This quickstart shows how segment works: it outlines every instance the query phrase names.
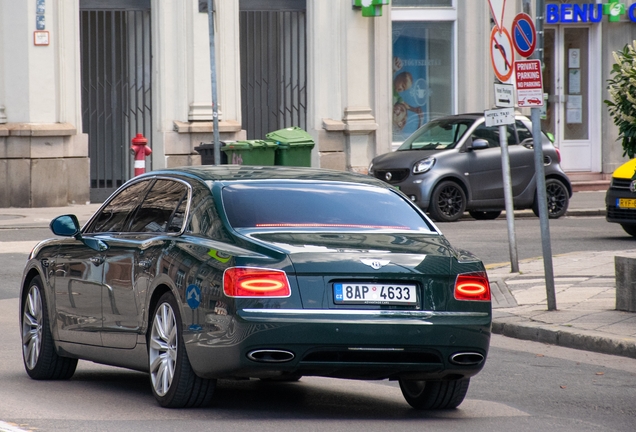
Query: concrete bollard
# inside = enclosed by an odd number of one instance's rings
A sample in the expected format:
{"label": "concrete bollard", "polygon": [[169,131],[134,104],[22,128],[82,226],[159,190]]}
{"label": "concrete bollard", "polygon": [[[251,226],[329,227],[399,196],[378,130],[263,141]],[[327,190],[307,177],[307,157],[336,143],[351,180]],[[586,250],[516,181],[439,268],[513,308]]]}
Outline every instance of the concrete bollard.
{"label": "concrete bollard", "polygon": [[636,312],[636,258],[632,258],[615,256],[615,269],[616,291],[616,310],[632,312]]}

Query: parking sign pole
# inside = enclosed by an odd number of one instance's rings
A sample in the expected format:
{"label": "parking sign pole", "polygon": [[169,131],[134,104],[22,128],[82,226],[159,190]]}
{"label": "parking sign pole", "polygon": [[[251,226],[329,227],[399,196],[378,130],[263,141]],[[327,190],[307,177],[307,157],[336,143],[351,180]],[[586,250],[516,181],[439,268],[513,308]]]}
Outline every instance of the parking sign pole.
{"label": "parking sign pole", "polygon": [[511,181],[511,175],[507,137],[507,125],[499,125],[499,136],[501,151],[505,205],[509,242],[509,248],[511,264],[511,272],[518,273],[519,269],[514,218],[514,208]]}
{"label": "parking sign pole", "polygon": [[[539,212],[546,288],[547,302],[548,310],[552,311],[557,309],[556,302],[554,278],[548,215],[545,173],[543,159],[542,137],[540,113],[540,108],[535,107],[531,109],[532,132],[534,139],[534,152],[535,170],[537,181],[537,196]],[[543,28],[545,4],[544,0],[537,0],[536,5],[536,15],[537,49],[534,54],[533,57],[539,60],[543,63]]]}

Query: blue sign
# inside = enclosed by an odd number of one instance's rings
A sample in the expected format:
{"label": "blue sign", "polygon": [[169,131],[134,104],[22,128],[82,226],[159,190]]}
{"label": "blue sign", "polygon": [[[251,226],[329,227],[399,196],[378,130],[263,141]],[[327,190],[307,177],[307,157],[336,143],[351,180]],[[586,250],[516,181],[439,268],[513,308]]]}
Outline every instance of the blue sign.
{"label": "blue sign", "polygon": [[531,56],[535,49],[536,45],[536,34],[535,27],[530,16],[524,13],[520,13],[515,18],[512,25],[513,39],[513,43],[517,51],[521,56],[526,57]]}
{"label": "blue sign", "polygon": [[626,14],[632,22],[636,22],[636,3],[627,8],[624,4],[617,0],[610,0],[603,4],[592,3],[586,4],[569,3],[557,4],[546,4],[545,16],[546,24],[586,23],[598,23],[602,21],[604,16],[607,16],[609,22],[620,22],[620,17]]}
{"label": "blue sign", "polygon": [[194,310],[198,308],[201,302],[201,293],[199,287],[195,285],[189,285],[186,290],[186,300],[190,308]]}

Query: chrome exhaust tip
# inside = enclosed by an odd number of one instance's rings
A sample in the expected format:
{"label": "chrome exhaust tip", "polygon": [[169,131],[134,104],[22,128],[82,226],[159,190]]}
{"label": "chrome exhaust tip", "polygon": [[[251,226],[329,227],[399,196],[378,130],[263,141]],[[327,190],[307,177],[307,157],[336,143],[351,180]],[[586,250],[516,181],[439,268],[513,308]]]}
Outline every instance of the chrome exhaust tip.
{"label": "chrome exhaust tip", "polygon": [[249,359],[256,362],[273,363],[281,363],[291,361],[295,356],[292,352],[284,350],[268,349],[264,350],[255,350],[251,351],[246,355]]}
{"label": "chrome exhaust tip", "polygon": [[484,361],[484,357],[482,354],[473,352],[464,352],[460,353],[453,354],[450,358],[450,362],[459,365],[465,366],[469,366],[478,365]]}

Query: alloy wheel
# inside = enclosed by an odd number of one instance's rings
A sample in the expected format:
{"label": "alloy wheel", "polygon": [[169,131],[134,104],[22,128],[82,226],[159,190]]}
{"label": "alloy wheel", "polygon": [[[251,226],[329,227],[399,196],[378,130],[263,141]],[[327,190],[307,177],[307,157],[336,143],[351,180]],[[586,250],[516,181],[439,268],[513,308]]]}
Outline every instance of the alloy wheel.
{"label": "alloy wheel", "polygon": [[42,347],[43,330],[42,326],[43,316],[42,300],[39,289],[36,285],[32,285],[25,300],[22,324],[22,342],[23,356],[27,367],[32,370],[36,365],[39,358]]}
{"label": "alloy wheel", "polygon": [[168,303],[163,303],[157,309],[153,321],[151,334],[149,344],[149,358],[151,381],[155,391],[160,396],[165,396],[169,390],[174,378],[177,359],[178,343],[177,328],[177,324],[174,312]]}

